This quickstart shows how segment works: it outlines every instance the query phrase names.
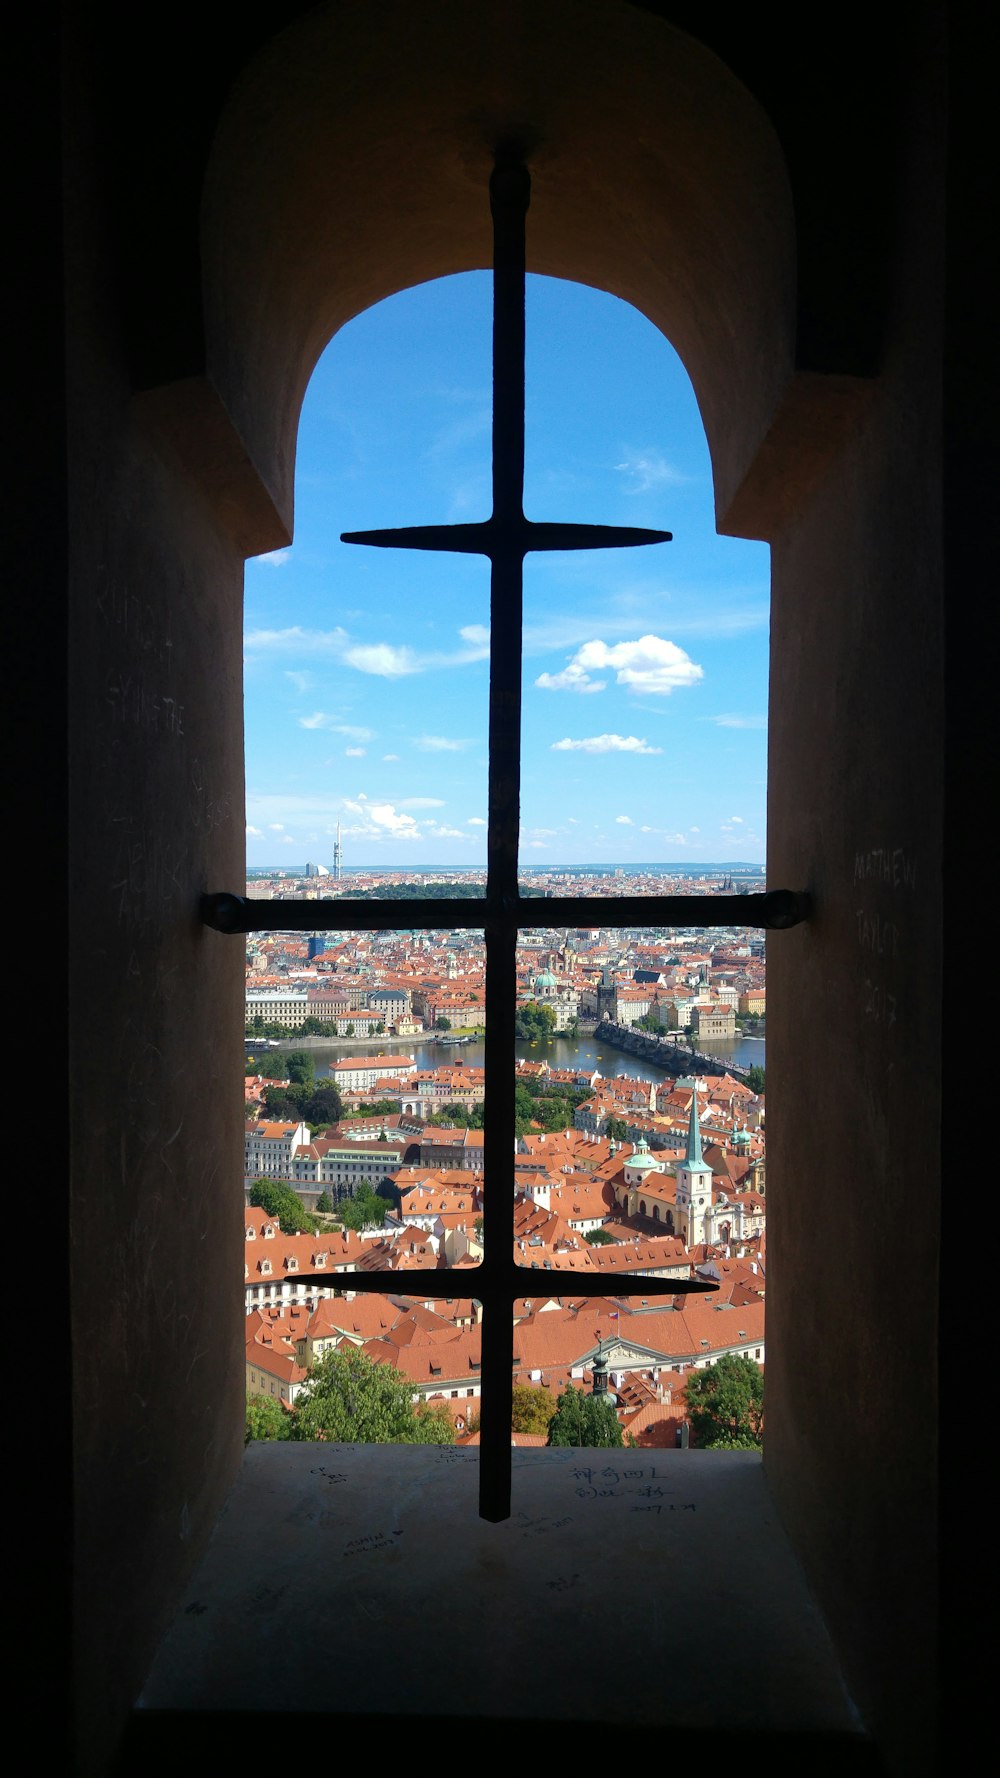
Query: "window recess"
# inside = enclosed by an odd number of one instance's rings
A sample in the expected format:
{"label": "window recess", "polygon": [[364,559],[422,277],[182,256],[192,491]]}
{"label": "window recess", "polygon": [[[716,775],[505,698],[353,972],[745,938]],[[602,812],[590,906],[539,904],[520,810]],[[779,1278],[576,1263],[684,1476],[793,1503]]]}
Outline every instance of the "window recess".
{"label": "window recess", "polygon": [[[375,903],[297,901],[257,902],[227,891],[206,894],[200,903],[203,922],[223,934],[266,930],[349,931],[484,929],[486,949],[486,1000],[490,1010],[486,1039],[484,1260],[473,1272],[463,1268],[461,1283],[483,1303],[480,1514],[491,1522],[509,1518],[511,1482],[510,1409],[513,1303],[525,1291],[525,1273],[513,1263],[515,964],[518,928],[538,923],[539,902],[518,893],[518,858],[520,796],[522,565],[528,552],[649,546],[670,541],[670,533],[643,528],[530,521],[523,513],[524,435],[525,225],[530,196],[530,173],[518,157],[501,152],[489,180],[494,243],[493,382],[493,511],[487,521],[345,533],[342,541],[366,546],[483,554],[491,563],[488,876],[485,896],[477,900],[387,900]],[[703,925],[706,913],[705,897],[676,895],[627,897],[559,897],[558,924],[615,928]],[[712,923],[786,930],[807,918],[807,897],[781,888],[758,894],[711,897]],[[702,1280],[616,1279],[616,1293],[667,1297],[716,1289]],[[400,1287],[397,1272],[341,1272],[342,1283],[357,1291],[386,1293]],[[428,1298],[448,1298],[457,1289],[450,1267],[420,1274],[421,1291]],[[607,1295],[607,1278],[582,1274],[572,1278],[573,1295]]]}

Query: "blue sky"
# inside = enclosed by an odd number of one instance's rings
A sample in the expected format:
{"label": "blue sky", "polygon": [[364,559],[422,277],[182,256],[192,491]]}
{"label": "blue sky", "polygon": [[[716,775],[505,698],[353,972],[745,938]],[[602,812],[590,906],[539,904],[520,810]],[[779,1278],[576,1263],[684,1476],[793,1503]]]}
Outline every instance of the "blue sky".
{"label": "blue sky", "polygon": [[[490,278],[473,272],[403,291],[356,318],[326,347],[307,391],[299,429],[294,546],[247,563],[245,613],[248,862],[250,866],[331,862],[337,820],[342,822],[345,865],[484,864],[490,572],[486,559],[342,546],[341,530],[488,517],[490,505]],[[529,276],[527,296],[527,408],[525,510],[529,516],[669,528],[675,541],[647,549],[528,557],[525,572],[522,864],[531,865],[764,859],[769,561],[766,545],[715,536],[708,448],[690,381],[674,350],[640,312],[611,295],[562,281]]]}

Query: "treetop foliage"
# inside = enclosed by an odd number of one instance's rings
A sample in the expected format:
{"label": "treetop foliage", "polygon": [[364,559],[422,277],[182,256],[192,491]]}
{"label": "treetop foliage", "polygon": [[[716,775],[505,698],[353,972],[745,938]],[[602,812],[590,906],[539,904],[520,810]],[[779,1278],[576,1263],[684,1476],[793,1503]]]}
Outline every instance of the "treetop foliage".
{"label": "treetop foliage", "polygon": [[292,1435],[292,1416],[276,1398],[263,1395],[251,1395],[246,1400],[245,1445],[254,1440],[289,1440]]}
{"label": "treetop foliage", "polygon": [[705,1369],[692,1372],[685,1386],[690,1421],[696,1444],[703,1448],[760,1448],[763,1442],[764,1375],[759,1365],[752,1359],[743,1355],[727,1354]]}
{"label": "treetop foliage", "polygon": [[518,1007],[515,1018],[515,1034],[518,1038],[532,1040],[550,1037],[555,1029],[557,1020],[555,1010],[547,1004],[529,1003]]}
{"label": "treetop foliage", "polygon": [[328,1352],[309,1373],[309,1380],[296,1400],[292,1437],[298,1441],[318,1439],[341,1441],[418,1444],[450,1444],[455,1442],[455,1429],[444,1405],[419,1404],[415,1411],[411,1398],[411,1385],[386,1362],[378,1362],[356,1349]]}
{"label": "treetop foliage", "polygon": [[555,1411],[549,1423],[547,1445],[552,1446],[572,1446],[606,1448],[620,1448],[623,1444],[622,1431],[613,1405],[607,1396],[596,1396],[570,1384],[559,1397]]}
{"label": "treetop foliage", "polygon": [[513,1432],[528,1434],[545,1434],[556,1408],[556,1400],[548,1386],[537,1387],[530,1384],[515,1384],[512,1390],[512,1403],[511,1426]]}
{"label": "treetop foliage", "polygon": [[317,1225],[313,1216],[305,1210],[292,1188],[281,1181],[258,1179],[250,1186],[249,1201],[252,1206],[262,1208],[268,1217],[278,1221],[283,1234],[294,1235],[298,1232],[312,1234],[317,1231]]}
{"label": "treetop foliage", "polygon": [[337,1213],[345,1228],[359,1232],[366,1227],[380,1227],[388,1211],[395,1207],[399,1194],[387,1188],[385,1192],[376,1191],[368,1179],[361,1179],[353,1197],[344,1199],[339,1206]]}

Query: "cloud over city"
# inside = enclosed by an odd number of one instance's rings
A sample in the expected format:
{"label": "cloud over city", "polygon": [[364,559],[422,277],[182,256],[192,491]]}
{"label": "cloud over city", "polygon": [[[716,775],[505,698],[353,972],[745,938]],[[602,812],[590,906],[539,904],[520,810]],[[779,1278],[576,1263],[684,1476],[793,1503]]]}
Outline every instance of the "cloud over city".
{"label": "cloud over city", "polygon": [[684,485],[689,478],[672,466],[659,450],[654,448],[641,450],[626,449],[623,460],[614,467],[627,480],[626,493],[641,494],[657,488]]}
{"label": "cloud over city", "polygon": [[590,754],[625,753],[652,755],[662,753],[662,749],[651,745],[643,738],[608,733],[579,739],[565,738],[550,745],[554,751],[580,751]]}
{"label": "cloud over city", "polygon": [[704,670],[677,643],[649,634],[638,639],[610,644],[598,639],[585,642],[563,669],[555,674],[543,673],[535,681],[536,688],[552,691],[565,690],[580,693],[596,693],[605,689],[608,681],[593,675],[614,672],[616,683],[637,696],[668,696],[678,688],[697,684],[704,676]]}
{"label": "cloud over city", "polygon": [[[296,655],[311,661],[318,659],[335,660],[365,675],[394,680],[434,670],[461,667],[487,660],[489,656],[489,631],[484,625],[473,624],[460,627],[457,633],[461,646],[450,650],[425,650],[407,643],[354,641],[341,625],[326,631],[309,629],[296,625],[281,629],[256,628],[248,631],[244,639],[244,653],[248,664],[281,655]],[[301,672],[287,672],[289,678],[305,678]]]}

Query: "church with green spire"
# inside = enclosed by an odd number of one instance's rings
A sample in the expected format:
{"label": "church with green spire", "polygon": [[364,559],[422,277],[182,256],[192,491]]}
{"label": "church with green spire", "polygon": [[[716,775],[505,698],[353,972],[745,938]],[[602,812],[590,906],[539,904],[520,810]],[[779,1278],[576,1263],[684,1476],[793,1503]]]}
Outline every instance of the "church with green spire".
{"label": "church with green spire", "polygon": [[693,1090],[691,1103],[686,1151],[683,1161],[676,1168],[676,1202],[675,1223],[676,1231],[689,1247],[702,1244],[713,1239],[712,1194],[712,1171],[703,1156],[697,1092]]}

